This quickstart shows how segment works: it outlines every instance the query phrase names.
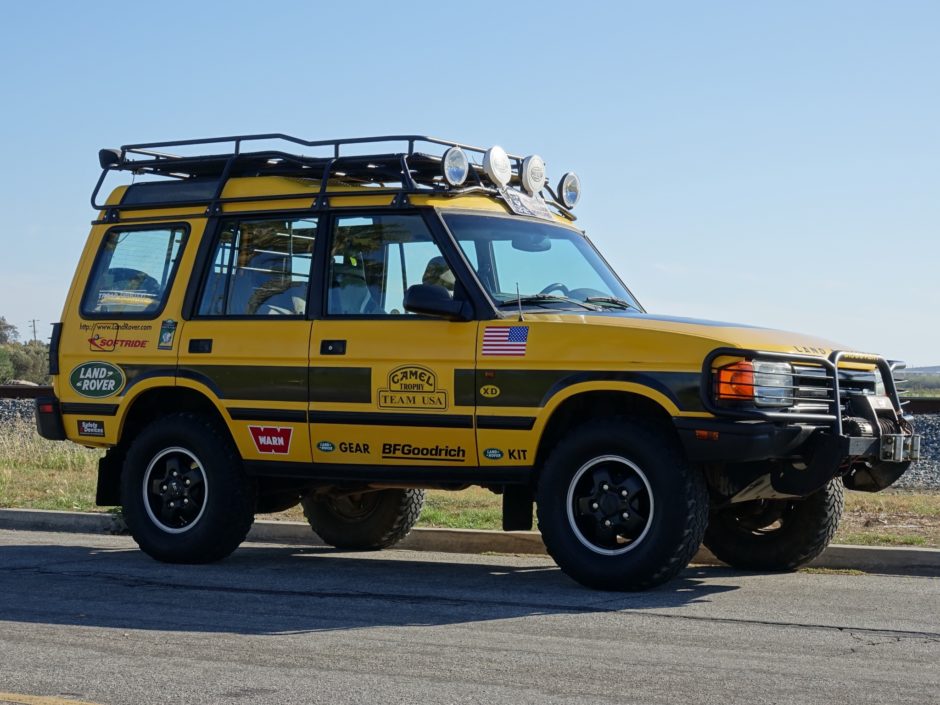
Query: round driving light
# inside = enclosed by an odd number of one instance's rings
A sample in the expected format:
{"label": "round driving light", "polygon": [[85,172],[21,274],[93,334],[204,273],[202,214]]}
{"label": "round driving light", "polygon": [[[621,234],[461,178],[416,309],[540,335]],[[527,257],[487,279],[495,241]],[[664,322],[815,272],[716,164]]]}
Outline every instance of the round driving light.
{"label": "round driving light", "polygon": [[444,154],[442,160],[442,166],[443,176],[447,184],[451,186],[458,186],[464,183],[469,173],[469,161],[464,151],[458,147],[450,147]]}
{"label": "round driving light", "polygon": [[546,181],[546,173],[544,160],[539,155],[531,155],[524,159],[522,167],[522,185],[529,194],[534,196],[540,192]]}
{"label": "round driving light", "polygon": [[499,187],[504,187],[510,182],[512,174],[511,164],[507,153],[500,146],[493,146],[484,153],[483,166],[484,171],[495,184]]}
{"label": "round driving light", "polygon": [[558,194],[562,201],[562,204],[567,208],[573,208],[577,203],[580,197],[581,191],[580,181],[577,175],[573,172],[568,172],[562,178],[559,183]]}

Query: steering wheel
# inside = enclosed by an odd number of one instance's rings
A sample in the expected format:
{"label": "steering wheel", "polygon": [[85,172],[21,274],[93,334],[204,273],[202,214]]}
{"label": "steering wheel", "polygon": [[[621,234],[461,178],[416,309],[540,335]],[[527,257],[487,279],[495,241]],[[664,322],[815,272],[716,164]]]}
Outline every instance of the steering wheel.
{"label": "steering wheel", "polygon": [[546,286],[538,293],[543,294],[548,294],[553,291],[558,290],[562,292],[564,296],[569,296],[569,289],[564,283],[560,282],[554,282]]}

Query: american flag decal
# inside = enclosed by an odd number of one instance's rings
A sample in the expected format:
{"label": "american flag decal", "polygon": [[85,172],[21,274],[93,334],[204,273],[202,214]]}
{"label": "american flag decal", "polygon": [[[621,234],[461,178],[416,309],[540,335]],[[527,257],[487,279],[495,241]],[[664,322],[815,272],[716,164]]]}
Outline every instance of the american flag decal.
{"label": "american flag decal", "polygon": [[528,326],[489,326],[484,329],[482,351],[482,355],[497,356],[525,356],[529,331]]}

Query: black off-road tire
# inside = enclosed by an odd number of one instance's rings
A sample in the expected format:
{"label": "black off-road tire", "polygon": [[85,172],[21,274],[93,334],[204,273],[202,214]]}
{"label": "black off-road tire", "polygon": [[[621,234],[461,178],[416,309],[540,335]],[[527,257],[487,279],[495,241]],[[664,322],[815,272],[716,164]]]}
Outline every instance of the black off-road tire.
{"label": "black off-road tire", "polygon": [[791,571],[813,560],[827,547],[835,534],[844,508],[844,492],[841,479],[836,478],[814,494],[802,499],[755,500],[712,512],[703,543],[717,558],[731,566],[740,569],[777,572]]}
{"label": "black off-road tire", "polygon": [[417,522],[424,504],[425,491],[416,489],[387,489],[354,494],[316,494],[306,497],[302,502],[304,513],[314,532],[327,544],[343,550],[361,551],[378,550],[390,547],[405,538]]}
{"label": "black off-road tire", "polygon": [[[643,590],[666,582],[683,570],[698,550],[707,524],[708,495],[704,476],[686,460],[674,435],[659,426],[633,418],[617,417],[600,421],[592,420],[574,429],[553,449],[539,477],[536,497],[538,524],[548,552],[567,575],[585,586],[606,590]],[[605,521],[617,521],[625,513],[624,525],[608,528]]]}
{"label": "black off-road tire", "polygon": [[[172,563],[206,563],[220,560],[233,552],[245,538],[252,524],[255,500],[252,485],[244,474],[241,458],[228,435],[207,417],[191,413],[179,413],[166,416],[151,423],[131,442],[122,470],[121,495],[124,518],[133,538],[144,552],[160,561]],[[168,508],[171,501],[176,509]]]}

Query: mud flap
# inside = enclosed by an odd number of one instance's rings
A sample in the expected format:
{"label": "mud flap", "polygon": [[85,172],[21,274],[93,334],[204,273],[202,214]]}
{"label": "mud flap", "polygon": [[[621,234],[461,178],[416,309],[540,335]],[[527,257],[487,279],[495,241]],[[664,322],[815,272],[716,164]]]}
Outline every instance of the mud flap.
{"label": "mud flap", "polygon": [[98,462],[98,477],[96,493],[96,506],[116,506],[121,504],[120,493],[120,477],[124,459],[124,453],[115,448],[111,448]]}

